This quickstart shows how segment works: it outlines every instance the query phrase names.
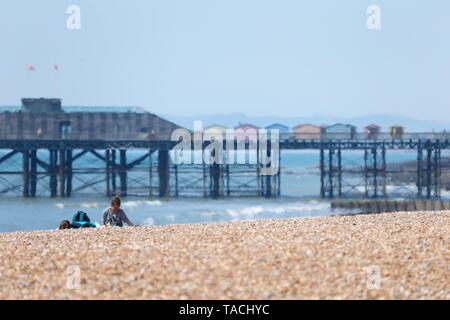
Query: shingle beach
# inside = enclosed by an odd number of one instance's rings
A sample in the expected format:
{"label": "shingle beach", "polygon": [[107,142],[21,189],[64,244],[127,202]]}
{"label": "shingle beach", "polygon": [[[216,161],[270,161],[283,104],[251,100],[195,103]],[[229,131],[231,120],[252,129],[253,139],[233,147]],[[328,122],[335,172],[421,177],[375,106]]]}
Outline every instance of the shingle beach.
{"label": "shingle beach", "polygon": [[204,224],[52,231],[20,232],[0,234],[0,299],[308,299],[450,299],[450,212],[428,213],[422,212],[273,220]]}

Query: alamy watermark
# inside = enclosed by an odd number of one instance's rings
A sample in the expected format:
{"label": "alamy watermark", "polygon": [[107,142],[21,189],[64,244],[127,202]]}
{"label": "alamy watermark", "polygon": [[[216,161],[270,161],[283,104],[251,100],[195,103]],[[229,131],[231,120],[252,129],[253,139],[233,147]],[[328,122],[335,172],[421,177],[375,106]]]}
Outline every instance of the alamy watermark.
{"label": "alamy watermark", "polygon": [[66,288],[69,290],[78,290],[80,289],[81,279],[81,271],[79,266],[77,265],[72,265],[67,267],[66,272],[66,277],[67,275],[66,282]]}
{"label": "alamy watermark", "polygon": [[173,149],[171,156],[173,163],[178,165],[183,164],[257,164],[261,166],[261,175],[277,175],[279,167],[279,154],[280,150],[279,145],[279,129],[259,129],[252,127],[241,127],[234,129],[229,129],[218,127],[211,127],[204,130],[202,121],[194,121],[194,132],[180,128],[172,132],[171,141],[179,143]]}
{"label": "alamy watermark", "polygon": [[367,7],[366,13],[369,15],[366,22],[366,25],[369,30],[380,30],[381,28],[381,9],[379,6],[375,5],[371,5]]}
{"label": "alamy watermark", "polygon": [[379,266],[376,265],[372,265],[365,268],[364,269],[367,275],[366,283],[367,289],[372,290],[376,290],[381,288],[381,270]]}
{"label": "alamy watermark", "polygon": [[68,30],[80,30],[81,28],[81,10],[80,6],[76,5],[69,5],[66,10],[66,12],[69,16],[66,21],[66,26]]}
{"label": "alamy watermark", "polygon": [[[67,29],[72,30],[81,30],[81,9],[79,5],[72,4],[67,7],[66,12],[69,16],[67,19],[66,24]],[[366,25],[369,30],[381,30],[381,10],[380,6],[376,5],[369,5],[366,10],[368,16],[366,21]]]}

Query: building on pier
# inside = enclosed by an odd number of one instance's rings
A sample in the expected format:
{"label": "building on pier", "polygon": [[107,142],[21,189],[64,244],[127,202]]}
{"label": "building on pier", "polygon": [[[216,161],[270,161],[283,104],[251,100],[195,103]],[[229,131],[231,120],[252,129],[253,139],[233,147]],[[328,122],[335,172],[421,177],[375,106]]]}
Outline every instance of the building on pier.
{"label": "building on pier", "polygon": [[378,125],[374,124],[370,124],[364,128],[364,135],[366,139],[371,140],[377,140],[380,136],[381,131],[381,127]]}
{"label": "building on pier", "polygon": [[206,127],[205,126],[205,131],[211,130],[209,131],[215,131],[220,132],[225,138],[227,127],[224,126],[219,124],[213,124]]}
{"label": "building on pier", "polygon": [[403,137],[405,133],[405,128],[402,126],[397,124],[392,126],[389,129],[389,133],[393,140],[394,139],[399,139],[399,140],[403,139]]}
{"label": "building on pier", "polygon": [[266,128],[269,134],[271,130],[275,130],[274,129],[279,131],[279,136],[281,140],[285,140],[291,138],[291,134],[289,131],[289,127],[285,125],[279,123],[275,123],[265,127],[265,130]]}
{"label": "building on pier", "polygon": [[260,128],[257,126],[252,124],[246,123],[238,123],[240,124],[233,129],[238,130],[240,129],[245,131],[250,130],[257,130]]}
{"label": "building on pier", "polygon": [[61,99],[28,99],[22,99],[22,106],[4,107],[0,109],[0,139],[21,139],[70,140],[137,140],[141,139],[170,140],[171,134],[178,126],[143,109],[136,107],[88,107],[62,106]]}
{"label": "building on pier", "polygon": [[324,134],[324,127],[310,124],[300,124],[292,128],[294,133],[295,138],[298,140],[320,140],[322,137],[323,132]]}
{"label": "building on pier", "polygon": [[332,125],[325,128],[325,139],[332,140],[351,140],[355,139],[356,135],[356,126],[349,124],[348,124],[337,123]]}
{"label": "building on pier", "polygon": [[259,127],[255,125],[247,123],[239,123],[239,125],[234,128],[236,136],[243,141],[246,140],[255,140],[257,139]]}

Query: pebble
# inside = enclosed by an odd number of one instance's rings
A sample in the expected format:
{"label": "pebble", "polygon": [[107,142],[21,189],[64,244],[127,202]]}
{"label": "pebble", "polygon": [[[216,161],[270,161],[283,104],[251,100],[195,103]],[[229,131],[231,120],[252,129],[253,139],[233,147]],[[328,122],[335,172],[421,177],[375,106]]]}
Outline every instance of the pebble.
{"label": "pebble", "polygon": [[4,233],[0,234],[0,299],[317,299],[450,299],[450,212],[444,211],[430,215],[425,212],[305,218],[235,222],[211,224],[191,224],[163,226]]}

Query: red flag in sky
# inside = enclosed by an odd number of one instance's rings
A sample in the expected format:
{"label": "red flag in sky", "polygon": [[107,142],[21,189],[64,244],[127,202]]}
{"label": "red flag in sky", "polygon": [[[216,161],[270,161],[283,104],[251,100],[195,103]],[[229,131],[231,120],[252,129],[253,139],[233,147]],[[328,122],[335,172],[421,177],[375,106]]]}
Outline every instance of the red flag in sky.
{"label": "red flag in sky", "polygon": [[35,71],[35,69],[33,65],[32,64],[28,64],[26,67],[28,71]]}

